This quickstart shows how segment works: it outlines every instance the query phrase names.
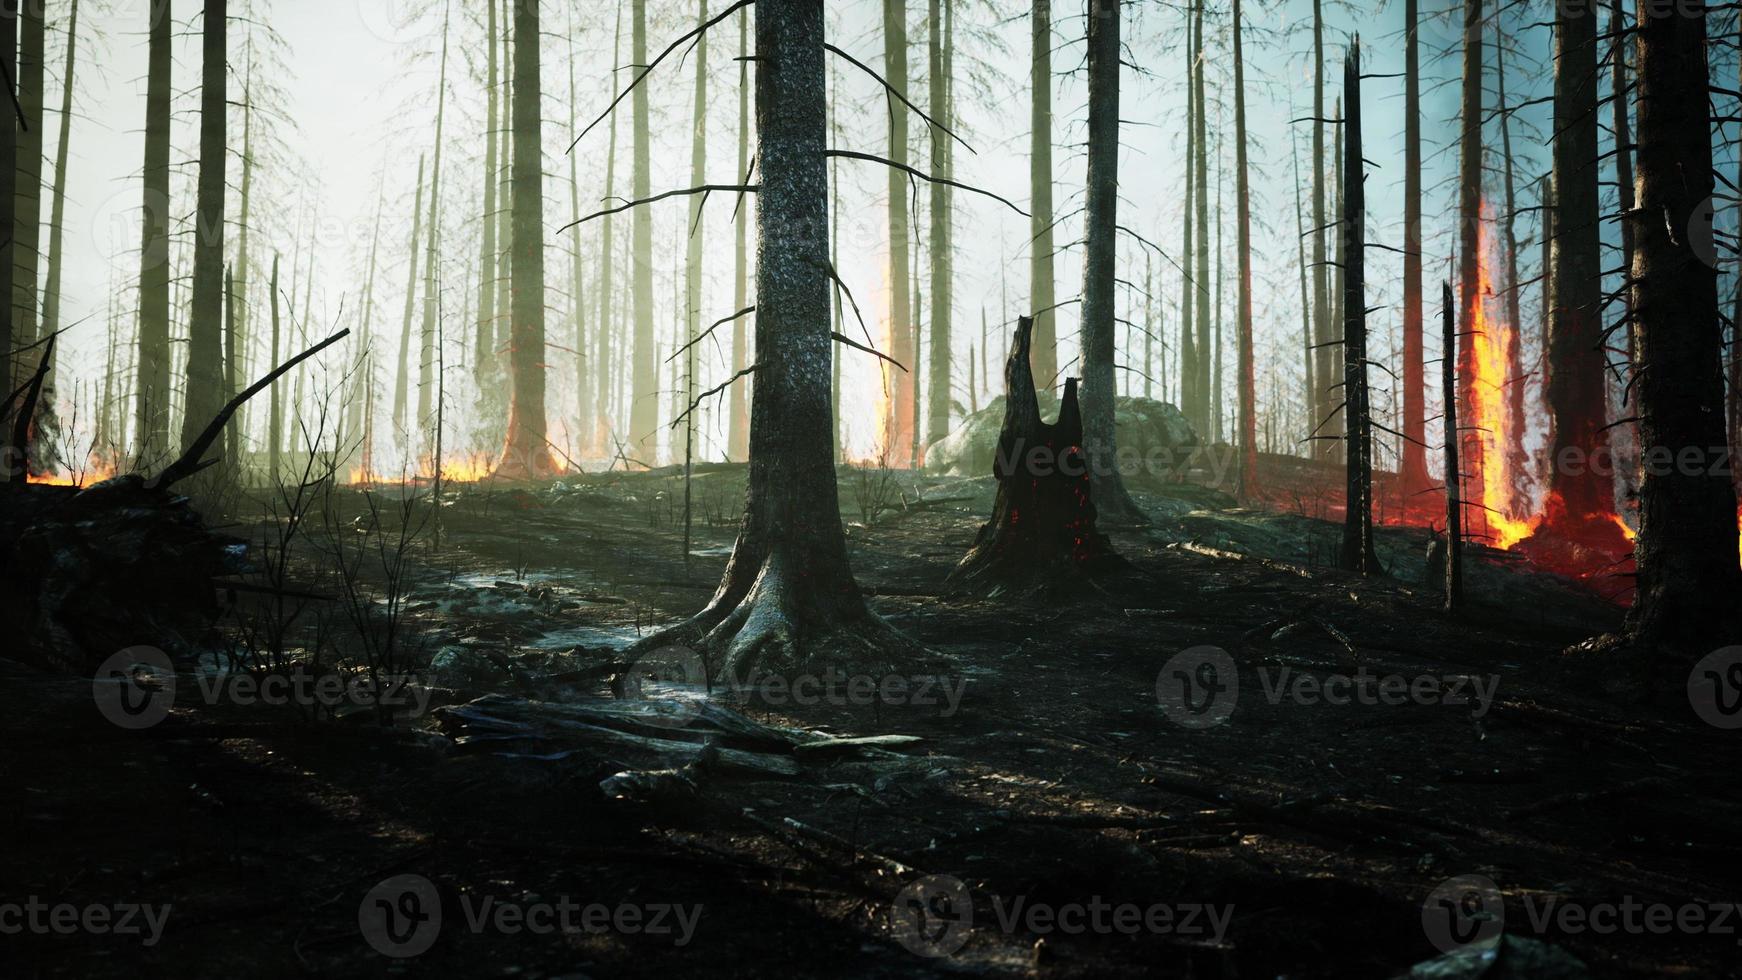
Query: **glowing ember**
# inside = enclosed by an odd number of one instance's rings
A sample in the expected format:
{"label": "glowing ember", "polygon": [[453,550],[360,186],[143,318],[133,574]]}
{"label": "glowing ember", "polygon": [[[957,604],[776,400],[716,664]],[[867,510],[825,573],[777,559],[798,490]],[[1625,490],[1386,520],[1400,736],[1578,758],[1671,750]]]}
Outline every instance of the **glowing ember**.
{"label": "glowing ember", "polygon": [[52,486],[82,487],[101,482],[114,476],[113,468],[106,465],[93,465],[69,474],[57,472],[50,474],[31,474],[27,476],[27,483]]}
{"label": "glowing ember", "polygon": [[1492,288],[1488,221],[1479,223],[1478,276],[1472,313],[1475,334],[1465,339],[1473,348],[1475,376],[1467,386],[1469,404],[1464,411],[1473,432],[1465,454],[1475,479],[1473,502],[1485,517],[1495,548],[1508,549],[1532,533],[1541,519],[1520,514],[1514,491],[1518,481],[1506,449],[1520,440],[1520,433],[1511,432],[1514,423],[1508,411],[1508,342],[1517,326],[1506,323],[1498,304],[1491,311]]}

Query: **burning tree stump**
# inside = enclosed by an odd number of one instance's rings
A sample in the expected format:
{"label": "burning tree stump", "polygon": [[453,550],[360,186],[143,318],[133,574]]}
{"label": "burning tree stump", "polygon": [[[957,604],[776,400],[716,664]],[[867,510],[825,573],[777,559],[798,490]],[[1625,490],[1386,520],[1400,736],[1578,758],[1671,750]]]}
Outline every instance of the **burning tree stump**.
{"label": "burning tree stump", "polygon": [[956,593],[991,596],[1080,586],[1095,577],[1128,567],[1097,527],[1088,464],[1081,447],[1083,432],[1075,379],[1068,379],[1056,423],[1042,422],[1029,359],[1033,319],[1021,316],[1005,368],[1006,407],[993,468],[999,486],[991,520],[982,526],[975,544],[949,576],[947,587]]}

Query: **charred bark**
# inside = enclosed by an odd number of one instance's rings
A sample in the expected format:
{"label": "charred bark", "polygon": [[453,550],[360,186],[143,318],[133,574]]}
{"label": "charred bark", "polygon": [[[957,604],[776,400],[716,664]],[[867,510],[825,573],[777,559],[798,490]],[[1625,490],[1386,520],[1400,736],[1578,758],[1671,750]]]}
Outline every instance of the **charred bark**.
{"label": "charred bark", "polygon": [[1041,420],[1030,357],[1034,320],[1025,316],[1020,316],[1004,372],[1006,401],[994,467],[998,488],[991,519],[980,528],[975,544],[951,573],[946,588],[961,595],[1005,596],[1068,591],[1082,588],[1098,576],[1126,567],[1097,526],[1092,484],[1083,451],[1083,425],[1074,378],[1067,379],[1057,420],[1050,424]]}
{"label": "charred bark", "polygon": [[1343,120],[1343,211],[1340,227],[1343,261],[1343,333],[1346,452],[1346,508],[1341,557],[1343,568],[1368,574],[1381,570],[1376,556],[1372,523],[1371,425],[1366,354],[1367,331],[1364,286],[1364,182],[1359,47],[1357,36],[1345,62]]}

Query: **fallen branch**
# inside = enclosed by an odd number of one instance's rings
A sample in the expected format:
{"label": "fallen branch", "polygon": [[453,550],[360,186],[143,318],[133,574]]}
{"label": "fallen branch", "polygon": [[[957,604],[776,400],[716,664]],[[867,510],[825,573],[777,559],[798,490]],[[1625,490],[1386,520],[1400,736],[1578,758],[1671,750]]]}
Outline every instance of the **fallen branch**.
{"label": "fallen branch", "polygon": [[340,331],[281,365],[231,400],[208,425],[201,434],[178,459],[151,481],[152,485],[165,488],[215,463],[217,458],[201,462],[201,457],[216,441],[235,412],[249,400],[299,364],[349,335],[352,331],[348,328]]}

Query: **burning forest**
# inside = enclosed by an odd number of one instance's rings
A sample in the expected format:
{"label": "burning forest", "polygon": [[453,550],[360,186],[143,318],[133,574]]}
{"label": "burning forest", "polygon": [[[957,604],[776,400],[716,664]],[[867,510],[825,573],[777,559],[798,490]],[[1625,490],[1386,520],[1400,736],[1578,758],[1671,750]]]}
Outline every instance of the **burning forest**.
{"label": "burning forest", "polygon": [[1705,2],[1233,0],[3,0],[0,5],[8,154],[0,169],[0,655],[7,751],[0,753],[0,970],[5,976],[602,976],[1577,978],[1737,975],[1736,753],[1742,733],[1742,516],[1732,455],[1742,441],[1742,11]]}

